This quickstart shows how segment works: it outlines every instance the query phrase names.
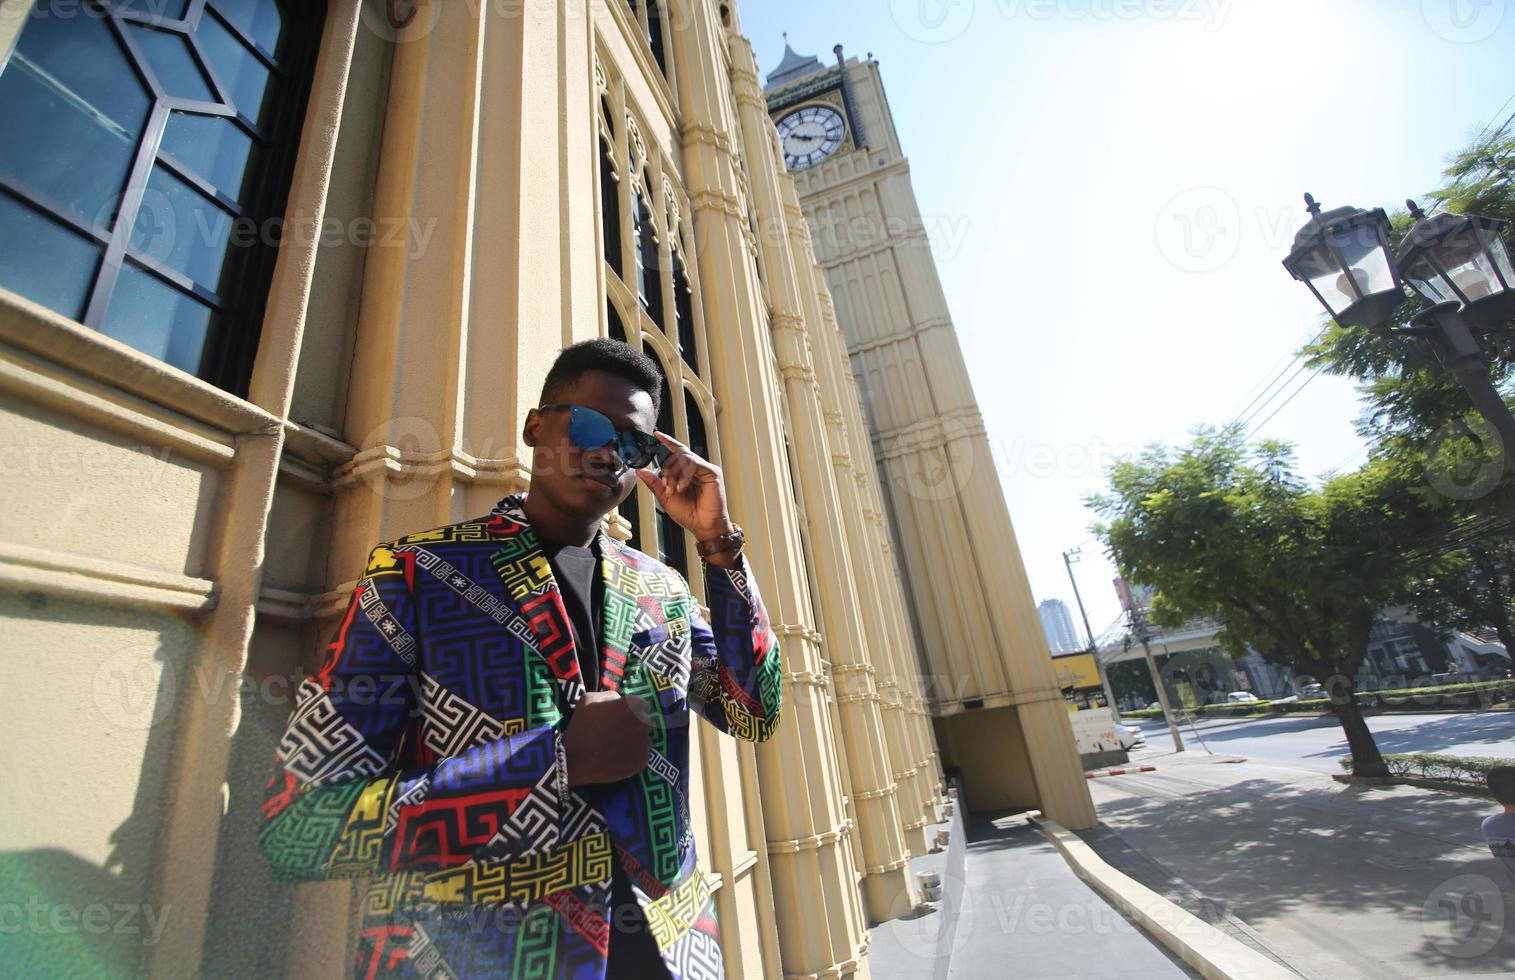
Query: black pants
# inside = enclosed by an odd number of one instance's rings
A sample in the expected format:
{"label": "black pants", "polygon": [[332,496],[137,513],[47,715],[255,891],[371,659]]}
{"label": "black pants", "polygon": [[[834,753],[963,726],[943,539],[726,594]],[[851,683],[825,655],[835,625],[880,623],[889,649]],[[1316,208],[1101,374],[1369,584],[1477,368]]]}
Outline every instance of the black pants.
{"label": "black pants", "polygon": [[606,980],[643,980],[647,978],[666,978],[670,976],[658,950],[657,944],[631,889],[629,879],[618,862],[613,861],[613,874],[611,896],[609,953]]}

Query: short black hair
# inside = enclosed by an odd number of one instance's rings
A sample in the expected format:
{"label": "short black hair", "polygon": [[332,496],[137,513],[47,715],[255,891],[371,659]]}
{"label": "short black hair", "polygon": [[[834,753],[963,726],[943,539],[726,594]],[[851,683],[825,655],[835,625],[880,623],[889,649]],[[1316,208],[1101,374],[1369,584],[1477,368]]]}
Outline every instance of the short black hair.
{"label": "short black hair", "polygon": [[1497,766],[1487,771],[1487,782],[1490,792],[1498,802],[1507,806],[1515,806],[1515,766]]}
{"label": "short black hair", "polygon": [[563,349],[556,358],[543,384],[539,404],[553,403],[561,389],[577,380],[587,371],[598,370],[619,376],[647,392],[652,399],[654,415],[659,415],[661,410],[661,393],[664,383],[662,370],[654,358],[627,343],[610,338],[600,337],[575,343]]}

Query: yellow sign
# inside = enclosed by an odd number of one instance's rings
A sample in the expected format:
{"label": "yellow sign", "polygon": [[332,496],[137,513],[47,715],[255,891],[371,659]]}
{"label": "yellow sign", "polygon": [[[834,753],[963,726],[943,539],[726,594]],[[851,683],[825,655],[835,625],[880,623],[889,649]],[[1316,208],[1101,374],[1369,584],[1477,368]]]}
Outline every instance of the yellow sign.
{"label": "yellow sign", "polygon": [[1057,686],[1062,689],[1071,688],[1088,688],[1101,686],[1097,665],[1092,654],[1083,653],[1052,658],[1057,678]]}

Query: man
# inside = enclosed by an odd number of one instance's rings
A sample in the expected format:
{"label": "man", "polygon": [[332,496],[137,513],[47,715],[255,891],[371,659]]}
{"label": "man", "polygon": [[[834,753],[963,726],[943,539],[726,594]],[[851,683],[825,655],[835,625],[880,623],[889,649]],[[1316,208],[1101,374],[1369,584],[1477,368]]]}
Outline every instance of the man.
{"label": "man", "polygon": [[1490,769],[1486,777],[1488,787],[1495,800],[1503,806],[1503,811],[1489,816],[1482,822],[1482,829],[1486,840],[1493,854],[1515,875],[1515,766],[1499,766]]}
{"label": "man", "polygon": [[[721,470],[656,428],[662,379],[653,359],[621,342],[598,338],[562,350],[521,433],[534,455],[528,489],[505,497],[488,516],[413,534],[373,549],[317,675],[301,683],[265,803],[261,845],[279,876],[296,880],[370,876],[355,967],[358,976],[514,977],[669,977],[679,980],[722,976],[715,907],[695,852],[688,798],[689,713],[698,712],[722,731],[754,742],[769,739],[780,716],[780,651],[729,514]],[[678,572],[610,538],[599,525],[634,489],[639,478],[700,545],[709,622]]]}

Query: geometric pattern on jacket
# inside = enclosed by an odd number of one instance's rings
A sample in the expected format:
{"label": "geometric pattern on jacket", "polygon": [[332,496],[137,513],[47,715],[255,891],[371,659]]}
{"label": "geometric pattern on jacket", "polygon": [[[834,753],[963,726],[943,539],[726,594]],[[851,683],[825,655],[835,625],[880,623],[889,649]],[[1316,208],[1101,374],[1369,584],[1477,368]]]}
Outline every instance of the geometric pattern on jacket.
{"label": "geometric pattern on jacket", "polygon": [[687,980],[722,977],[715,904],[695,850],[688,803],[689,720],[696,713],[725,733],[754,742],[769,739],[781,715],[781,653],[745,556],[732,568],[706,567],[707,620],[680,573],[597,530],[602,572],[602,688],[643,696],[655,705],[648,766],[627,781],[570,788],[559,762],[561,733],[584,691],[565,607],[518,493],[502,499],[488,516],[409,535],[372,549],[317,674],[301,683],[269,783],[259,841],[277,875],[287,880],[369,877],[354,970],[356,976],[603,978],[608,950],[611,861],[621,862],[672,977]]}

